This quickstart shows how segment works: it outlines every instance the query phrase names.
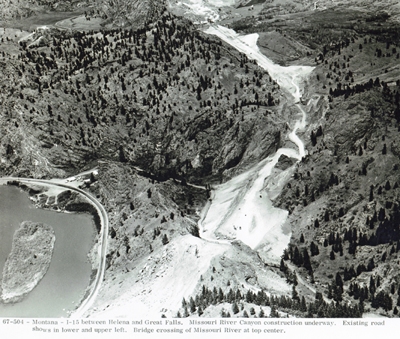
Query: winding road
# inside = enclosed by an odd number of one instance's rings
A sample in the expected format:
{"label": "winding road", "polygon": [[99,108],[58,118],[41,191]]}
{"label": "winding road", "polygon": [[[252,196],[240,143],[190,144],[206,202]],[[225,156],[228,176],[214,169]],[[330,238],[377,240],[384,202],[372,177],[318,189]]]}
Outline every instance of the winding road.
{"label": "winding road", "polygon": [[90,308],[98,294],[102,282],[104,277],[105,269],[106,256],[109,226],[107,212],[99,201],[89,193],[79,188],[74,187],[74,186],[62,183],[58,183],[48,180],[33,179],[29,178],[5,177],[0,179],[3,181],[17,181],[23,183],[35,184],[45,186],[56,186],[80,193],[92,203],[97,209],[102,227],[100,231],[100,239],[99,256],[100,260],[95,281],[92,285],[91,290],[88,296],[74,312],[70,316],[74,318],[81,318],[86,311]]}

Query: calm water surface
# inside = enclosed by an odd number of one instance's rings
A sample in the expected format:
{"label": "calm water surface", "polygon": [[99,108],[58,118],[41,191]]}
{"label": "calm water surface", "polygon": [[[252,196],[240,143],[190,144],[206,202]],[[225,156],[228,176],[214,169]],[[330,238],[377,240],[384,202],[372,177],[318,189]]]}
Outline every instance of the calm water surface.
{"label": "calm water surface", "polygon": [[4,304],[0,302],[0,317],[67,317],[67,310],[73,310],[81,298],[90,281],[91,266],[87,258],[87,254],[93,245],[96,233],[92,217],[88,214],[61,213],[35,208],[29,199],[28,194],[13,186],[0,186],[0,277],[2,274],[4,265],[12,246],[12,241],[15,230],[19,228],[21,222],[27,220],[46,223],[54,228],[56,239],[52,260],[48,272],[40,282],[21,302],[13,304]]}

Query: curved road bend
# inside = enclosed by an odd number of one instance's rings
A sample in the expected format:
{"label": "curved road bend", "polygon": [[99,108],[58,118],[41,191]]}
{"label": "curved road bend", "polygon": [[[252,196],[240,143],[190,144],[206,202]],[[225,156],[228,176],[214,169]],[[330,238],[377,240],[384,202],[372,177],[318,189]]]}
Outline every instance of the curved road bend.
{"label": "curved road bend", "polygon": [[56,183],[49,180],[32,179],[28,178],[6,177],[0,179],[8,181],[14,180],[21,182],[45,185],[51,185],[60,187],[77,192],[85,196],[87,199],[91,201],[98,211],[102,227],[100,231],[100,244],[101,248],[99,252],[100,257],[100,261],[94,285],[91,290],[89,295],[71,315],[71,317],[77,318],[82,317],[85,312],[90,308],[98,294],[102,282],[104,277],[105,269],[106,255],[109,225],[107,213],[101,203],[89,193],[81,189],[68,185],[69,184]]}

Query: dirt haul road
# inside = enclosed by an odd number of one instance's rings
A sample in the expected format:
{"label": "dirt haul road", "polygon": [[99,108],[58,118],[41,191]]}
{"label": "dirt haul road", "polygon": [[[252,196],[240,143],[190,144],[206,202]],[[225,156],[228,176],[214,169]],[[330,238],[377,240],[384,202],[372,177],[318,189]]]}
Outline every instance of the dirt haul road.
{"label": "dirt haul road", "polygon": [[202,213],[202,217],[199,225],[201,238],[214,242],[220,242],[226,245],[226,240],[218,240],[221,236],[230,239],[236,239],[240,240],[254,249],[261,245],[267,244],[269,253],[268,257],[271,263],[279,263],[280,258],[290,239],[290,234],[281,232],[281,226],[287,218],[288,212],[274,207],[265,189],[265,181],[271,174],[281,155],[285,155],[300,161],[306,153],[303,143],[296,134],[297,129],[305,128],[306,114],[301,108],[302,118],[297,121],[293,130],[288,136],[297,146],[298,150],[287,148],[281,148],[273,155],[265,159],[251,169],[221,185],[216,186],[212,194],[212,201],[208,203]]}

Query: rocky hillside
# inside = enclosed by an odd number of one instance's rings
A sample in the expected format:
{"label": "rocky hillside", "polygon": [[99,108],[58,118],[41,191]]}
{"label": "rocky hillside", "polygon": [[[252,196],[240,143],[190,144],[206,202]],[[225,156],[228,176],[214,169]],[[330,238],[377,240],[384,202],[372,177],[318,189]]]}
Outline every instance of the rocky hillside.
{"label": "rocky hillside", "polygon": [[400,248],[398,201],[399,195],[399,153],[398,149],[400,80],[395,68],[398,63],[398,45],[393,45],[391,39],[385,40],[385,36],[392,34],[392,28],[379,35],[371,34],[372,28],[369,33],[356,38],[340,40],[323,48],[317,59],[320,64],[315,75],[315,90],[329,93],[329,108],[325,111],[317,111],[307,135],[309,155],[298,165],[291,179],[275,202],[279,206],[289,210],[291,214],[288,221],[293,231],[291,242],[284,256],[284,261],[295,265],[298,272],[329,298],[339,302],[344,300],[353,304],[360,303],[366,312],[381,313],[387,316],[397,316],[399,303],[399,276],[397,272],[399,261],[398,252]]}
{"label": "rocky hillside", "polygon": [[[11,29],[5,37],[5,48],[2,54],[2,90],[1,94],[2,110],[2,173],[29,176],[60,176],[77,171],[100,159],[117,160],[144,168],[161,178],[178,177],[203,183],[206,178],[222,178],[225,172],[240,164],[246,166],[270,154],[279,145],[282,116],[290,115],[289,111],[277,109],[282,98],[277,83],[244,56],[219,41],[194,31],[190,24],[166,15],[163,19],[145,29],[68,34],[64,32],[44,35],[40,43],[34,45],[28,38],[18,44]],[[264,144],[259,145],[258,140],[264,140]]]}
{"label": "rocky hillside", "polygon": [[[209,196],[209,184],[222,181],[251,166],[275,151],[282,143],[288,127],[285,122],[292,114],[278,85],[267,73],[234,49],[218,40],[195,30],[190,22],[164,14],[160,20],[139,29],[116,29],[71,33],[53,28],[35,30],[34,34],[10,28],[4,29],[1,59],[1,174],[46,178],[73,175],[84,169],[98,166],[98,177],[85,185],[107,208],[110,221],[110,229],[105,281],[93,313],[103,312],[122,315],[127,300],[144,303],[153,317],[164,307],[170,316],[175,316],[183,294],[187,297],[201,287],[202,275],[215,285],[229,283],[233,286],[258,286],[288,293],[289,288],[278,268],[266,269],[255,253],[240,243],[232,251],[228,245],[214,244],[198,238],[199,215]],[[166,284],[173,286],[170,292],[156,303]],[[184,264],[192,273],[190,282],[184,270],[177,270]],[[41,195],[37,201],[57,201]],[[121,281],[121,290],[115,290],[116,281]],[[113,307],[107,310],[110,300],[115,300]],[[153,286],[143,294],[143,286]],[[199,183],[199,188],[185,183]],[[250,264],[231,265],[237,261]]]}
{"label": "rocky hillside", "polygon": [[[346,11],[347,18],[342,20],[343,10],[336,8],[303,15],[293,14],[293,27],[286,22],[266,36],[268,45],[281,35],[291,42],[286,45],[281,38],[280,43],[293,52],[292,40],[298,41],[312,49],[298,56],[310,60],[311,56],[318,65],[311,77],[303,103],[307,105],[308,127],[302,136],[309,154],[292,169],[292,176],[278,195],[273,195],[275,205],[289,211],[289,217],[283,228],[293,230],[290,244],[283,254],[279,270],[292,286],[291,297],[287,299],[243,292],[240,288],[227,291],[214,289],[206,283],[190,300],[183,300],[178,316],[227,316],[274,317],[288,313],[304,317],[348,317],[374,314],[397,318],[400,303],[399,290],[400,282],[398,272],[400,242],[398,206],[399,172],[399,156],[398,151],[400,79],[397,71],[399,46],[397,42],[399,27],[388,13]],[[265,53],[277,60],[278,56],[265,48]],[[283,162],[278,167],[284,170],[291,167]],[[247,30],[252,32],[264,26],[260,25]],[[326,27],[327,21],[335,23],[334,27]]]}
{"label": "rocky hillside", "polygon": [[144,0],[146,1],[132,0],[127,1],[119,0],[100,0],[97,4],[90,9],[87,13],[88,17],[99,15],[101,16],[114,26],[126,26],[133,25],[138,26],[146,22],[152,22],[154,19],[159,17],[165,10],[165,0]]}

